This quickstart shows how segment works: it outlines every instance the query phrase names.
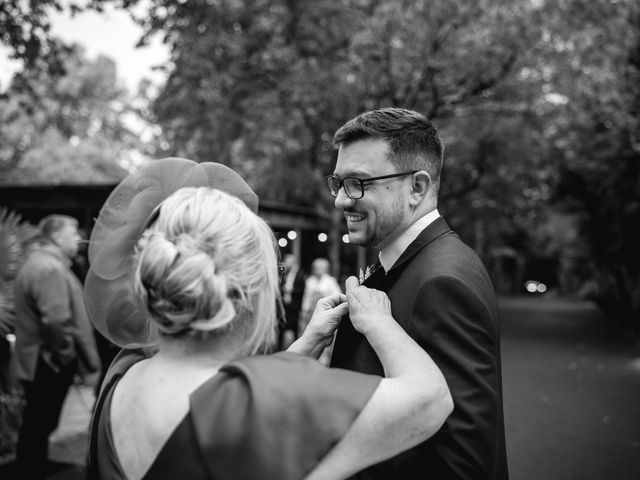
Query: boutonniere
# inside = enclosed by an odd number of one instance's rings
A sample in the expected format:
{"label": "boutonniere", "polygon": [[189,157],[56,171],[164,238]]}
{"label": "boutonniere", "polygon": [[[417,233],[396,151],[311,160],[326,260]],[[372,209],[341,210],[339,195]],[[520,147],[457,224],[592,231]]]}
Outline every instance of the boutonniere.
{"label": "boutonniere", "polygon": [[365,268],[364,273],[362,269],[360,269],[359,274],[359,284],[363,284],[366,279],[372,274],[374,270],[374,266],[370,265]]}

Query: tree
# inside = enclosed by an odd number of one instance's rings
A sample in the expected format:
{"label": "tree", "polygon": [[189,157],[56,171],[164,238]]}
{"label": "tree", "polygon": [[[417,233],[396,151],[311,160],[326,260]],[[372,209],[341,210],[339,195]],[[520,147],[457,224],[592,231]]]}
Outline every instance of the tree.
{"label": "tree", "polygon": [[[327,0],[148,0],[117,2],[130,10],[146,31],[141,44],[151,35],[161,33],[171,50],[167,82],[153,102],[149,118],[162,129],[156,141],[156,155],[180,155],[200,161],[219,161],[238,170],[264,199],[314,207],[325,216],[334,211],[321,178],[334,167],[333,133],[343,122],[364,110],[387,106],[400,106],[422,111],[440,128],[447,148],[440,208],[458,231],[484,255],[490,257],[492,249],[521,252],[528,257],[559,265],[558,286],[567,289],[569,275],[600,279],[600,299],[636,312],[640,301],[636,226],[638,217],[639,48],[639,6],[632,0],[561,1],[463,0],[348,0],[340,3]],[[28,121],[15,117],[15,132],[29,134]],[[99,9],[112,0],[92,0],[91,7]],[[571,234],[559,226],[564,220],[571,219]],[[10,144],[19,150],[25,141]]]}
{"label": "tree", "polygon": [[[202,161],[213,160],[231,165],[249,181],[263,199],[314,207],[327,216],[334,212],[321,178],[333,168],[335,153],[332,143],[333,133],[343,122],[364,110],[386,106],[399,106],[421,110],[441,128],[448,148],[443,210],[453,212],[457,224],[465,227],[473,216],[501,213],[503,227],[500,232],[487,231],[486,243],[503,243],[507,219],[518,217],[525,231],[531,215],[521,209],[530,207],[548,185],[538,185],[546,176],[535,173],[543,157],[530,154],[540,142],[537,125],[530,126],[527,116],[542,93],[538,79],[523,78],[519,72],[533,61],[529,51],[540,35],[540,28],[529,20],[537,12],[531,2],[482,2],[442,0],[435,2],[356,0],[338,3],[327,0],[310,0],[185,2],[152,0],[149,10],[139,19],[149,35],[162,33],[172,52],[168,80],[153,106],[153,121],[162,127],[161,151]],[[532,197],[511,208],[504,208],[507,192],[519,195],[524,189]],[[532,132],[522,142],[518,137],[520,132]]]}
{"label": "tree", "polygon": [[609,2],[603,0],[589,3],[588,8],[580,2],[565,2],[563,10],[565,20],[569,18],[573,28],[568,29],[556,23],[551,25],[548,35],[556,57],[549,80],[567,100],[549,127],[548,140],[553,147],[550,153],[557,159],[557,184],[553,201],[563,211],[572,213],[580,219],[580,232],[589,250],[585,261],[597,286],[594,295],[601,305],[637,328],[640,309],[640,234],[637,226],[640,222],[640,31],[640,7],[633,1]]}
{"label": "tree", "polygon": [[77,12],[81,8],[74,2],[55,0],[3,0],[0,4],[0,41],[11,49],[12,56],[23,61],[26,69],[30,69],[45,58],[44,64],[50,75],[56,76],[64,71],[60,55],[64,55],[64,45],[50,35],[50,27],[49,10],[61,11],[64,5],[72,12]]}
{"label": "tree", "polygon": [[16,74],[0,102],[0,136],[3,140],[0,155],[0,168],[3,184],[48,183],[114,183],[127,174],[117,162],[131,151],[145,148],[127,124],[126,118],[133,113],[125,90],[117,85],[115,63],[102,55],[93,60],[86,59],[82,50],[77,45],[60,50],[65,74],[52,76],[42,59],[35,61],[30,68]]}
{"label": "tree", "polygon": [[[190,1],[150,1],[150,9],[140,20],[149,35],[161,32],[172,50],[168,81],[154,104],[155,121],[163,128],[162,144],[166,153],[227,163],[254,179],[261,194],[270,199],[306,204],[317,204],[318,178],[331,168],[334,157],[332,134],[341,123],[365,109],[394,105],[418,109],[435,120],[480,114],[499,115],[519,115],[526,106],[521,95],[514,97],[513,74],[528,45],[528,2],[512,6],[512,2],[426,2],[355,0],[339,3],[328,1]],[[300,178],[300,188],[283,188],[269,179],[292,178]],[[94,5],[104,5],[104,1],[94,1]]]}

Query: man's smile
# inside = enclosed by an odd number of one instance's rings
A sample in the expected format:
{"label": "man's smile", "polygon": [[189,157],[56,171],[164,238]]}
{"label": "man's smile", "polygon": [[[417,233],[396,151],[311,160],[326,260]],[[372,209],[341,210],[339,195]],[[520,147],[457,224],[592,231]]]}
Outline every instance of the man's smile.
{"label": "man's smile", "polygon": [[346,220],[348,225],[356,223],[363,221],[366,217],[364,214],[360,214],[355,212],[349,212],[345,211],[344,214]]}

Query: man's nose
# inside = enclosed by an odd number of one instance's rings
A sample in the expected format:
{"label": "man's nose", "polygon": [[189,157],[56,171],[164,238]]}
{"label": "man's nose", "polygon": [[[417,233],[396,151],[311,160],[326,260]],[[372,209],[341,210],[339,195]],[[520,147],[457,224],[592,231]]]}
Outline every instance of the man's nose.
{"label": "man's nose", "polygon": [[334,202],[335,207],[339,209],[343,209],[347,207],[355,205],[355,200],[351,199],[346,193],[343,185],[338,191],[336,196]]}

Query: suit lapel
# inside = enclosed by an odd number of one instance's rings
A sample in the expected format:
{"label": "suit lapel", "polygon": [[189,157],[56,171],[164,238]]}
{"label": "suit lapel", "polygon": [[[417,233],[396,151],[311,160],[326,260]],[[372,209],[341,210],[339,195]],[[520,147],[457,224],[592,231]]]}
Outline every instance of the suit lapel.
{"label": "suit lapel", "polygon": [[[384,371],[378,358],[364,336],[356,331],[347,316],[343,320],[338,330],[331,363],[331,367],[345,368],[371,374],[384,375]],[[376,270],[363,282],[365,286],[383,291],[387,293],[404,270],[404,266],[423,248],[437,238],[452,231],[441,216],[422,231],[403,253],[386,275],[383,268]]]}
{"label": "suit lapel", "polygon": [[[412,259],[417,253],[434,240],[443,235],[452,231],[446,222],[442,217],[438,217],[437,219],[425,228],[407,248],[400,257],[394,264],[389,271],[385,273],[385,269],[381,266],[374,271],[362,284],[365,286],[385,291],[384,285],[389,286],[400,272],[403,270],[401,267]],[[379,261],[375,263],[379,265]]]}

